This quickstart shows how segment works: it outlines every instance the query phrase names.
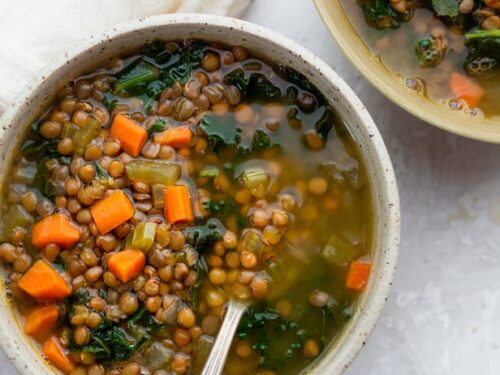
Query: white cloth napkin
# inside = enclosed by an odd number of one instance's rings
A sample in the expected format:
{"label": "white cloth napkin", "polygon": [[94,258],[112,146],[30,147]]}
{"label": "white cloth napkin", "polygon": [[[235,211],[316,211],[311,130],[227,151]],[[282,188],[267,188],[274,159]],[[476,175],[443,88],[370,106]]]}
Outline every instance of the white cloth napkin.
{"label": "white cloth napkin", "polygon": [[251,0],[0,0],[0,114],[12,103],[20,89],[42,68],[54,58],[89,35],[98,33],[126,21],[146,16],[177,12],[209,13],[236,17],[240,16]]}

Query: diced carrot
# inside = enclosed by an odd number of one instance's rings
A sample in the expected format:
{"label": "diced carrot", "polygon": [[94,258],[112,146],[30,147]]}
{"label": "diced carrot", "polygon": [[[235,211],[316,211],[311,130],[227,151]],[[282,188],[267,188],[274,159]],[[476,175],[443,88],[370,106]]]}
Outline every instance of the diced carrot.
{"label": "diced carrot", "polygon": [[63,347],[58,337],[52,336],[44,342],[43,347],[43,353],[49,361],[66,374],[73,372],[76,366],[68,356],[66,351]]}
{"label": "diced carrot", "polygon": [[179,127],[177,128],[170,128],[160,133],[156,133],[154,137],[155,142],[164,145],[168,145],[176,148],[181,147],[189,146],[191,142],[192,138],[192,130],[188,127]]}
{"label": "diced carrot", "polygon": [[59,316],[58,309],[55,304],[39,307],[35,309],[30,313],[26,317],[24,325],[24,332],[28,335],[39,337],[44,334],[50,332],[55,325]]}
{"label": "diced carrot", "polygon": [[178,186],[171,186],[166,188],[164,193],[165,215],[170,224],[183,223],[191,222],[193,218],[192,204],[190,196],[189,190],[186,186],[180,185]]}
{"label": "diced carrot", "polygon": [[457,73],[452,73],[450,82],[451,88],[455,96],[459,99],[461,99],[467,102],[468,106],[472,108],[477,106],[480,102],[485,94],[485,90],[481,86],[465,76],[461,74]]}
{"label": "diced carrot", "polygon": [[347,288],[352,289],[358,291],[363,291],[368,281],[369,275],[370,275],[371,265],[369,262],[363,261],[353,261],[350,266],[348,273],[346,284]]}
{"label": "diced carrot", "polygon": [[134,207],[128,196],[122,190],[118,190],[105,198],[92,205],[90,209],[93,219],[98,229],[101,234],[106,234],[131,218],[135,213]]}
{"label": "diced carrot", "polygon": [[325,210],[329,211],[330,212],[335,212],[338,207],[338,202],[336,198],[332,196],[328,196],[330,197],[325,198],[324,205]]}
{"label": "diced carrot", "polygon": [[111,272],[120,280],[125,283],[132,279],[140,273],[143,269],[145,265],[145,256],[143,252],[139,250],[128,249],[121,251],[110,256],[108,262],[108,267]]}
{"label": "diced carrot", "polygon": [[110,130],[110,134],[114,137],[119,140],[122,148],[133,157],[137,157],[140,153],[143,146],[147,139],[147,133],[145,129],[130,119],[121,114],[117,114],[114,118]]}
{"label": "diced carrot", "polygon": [[38,260],[21,278],[18,283],[19,287],[34,298],[42,300],[59,300],[68,297],[71,293],[71,288],[61,275],[51,266],[43,260]]}
{"label": "diced carrot", "polygon": [[52,243],[62,247],[68,247],[73,245],[80,240],[80,231],[75,223],[72,222],[69,217],[63,214],[53,214],[42,219],[33,226],[32,233],[32,241],[35,246],[42,248]]}

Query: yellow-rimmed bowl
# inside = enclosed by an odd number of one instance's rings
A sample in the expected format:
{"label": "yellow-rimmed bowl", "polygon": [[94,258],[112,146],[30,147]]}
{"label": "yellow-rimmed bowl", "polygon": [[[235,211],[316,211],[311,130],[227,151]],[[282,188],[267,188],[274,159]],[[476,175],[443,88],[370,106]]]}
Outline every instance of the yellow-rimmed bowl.
{"label": "yellow-rimmed bowl", "polygon": [[439,128],[468,138],[491,143],[500,143],[500,116],[489,118],[482,118],[471,116],[461,112],[453,111],[442,106],[408,88],[395,73],[388,69],[383,63],[365,44],[351,23],[342,6],[342,1],[355,1],[353,0],[313,0],[324,22],[339,46],[360,72],[384,95],[409,113]]}

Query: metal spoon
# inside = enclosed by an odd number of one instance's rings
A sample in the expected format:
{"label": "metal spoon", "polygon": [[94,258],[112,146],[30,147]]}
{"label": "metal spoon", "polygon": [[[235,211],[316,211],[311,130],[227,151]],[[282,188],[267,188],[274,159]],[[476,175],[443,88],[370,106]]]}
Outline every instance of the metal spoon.
{"label": "metal spoon", "polygon": [[240,320],[247,309],[248,306],[244,303],[237,301],[229,301],[223,323],[220,329],[215,342],[201,374],[202,375],[220,375],[222,373],[229,350],[231,346],[232,340],[238,326]]}

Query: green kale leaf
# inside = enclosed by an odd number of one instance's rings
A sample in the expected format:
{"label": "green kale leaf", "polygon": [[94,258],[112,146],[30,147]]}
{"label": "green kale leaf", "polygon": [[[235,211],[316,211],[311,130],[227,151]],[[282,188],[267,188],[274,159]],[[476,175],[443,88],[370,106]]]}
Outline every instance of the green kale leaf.
{"label": "green kale leaf", "polygon": [[124,361],[130,358],[143,344],[149,340],[149,336],[144,334],[137,339],[127,332],[127,330],[118,323],[114,323],[104,318],[101,324],[95,329],[91,331],[91,337],[89,343],[82,347],[76,346],[73,342],[69,349],[75,351],[80,351],[92,354],[96,359],[105,360],[110,360],[114,363]]}
{"label": "green kale leaf", "polygon": [[147,57],[145,59],[149,62],[157,66],[162,66],[169,63],[172,58],[172,53],[166,50],[163,42],[159,40],[156,40],[151,43],[145,46],[142,50],[142,54]]}
{"label": "green kale leaf", "polygon": [[139,59],[138,62],[132,64],[128,67],[119,75],[115,85],[115,93],[119,94],[122,93],[127,93],[133,95],[141,95],[146,90],[149,83],[157,79],[159,72],[157,68]]}
{"label": "green kale leaf", "polygon": [[500,30],[476,30],[466,34],[466,44],[468,48],[468,54],[464,63],[464,68],[470,76],[490,78],[500,67]]}
{"label": "green kale leaf", "polygon": [[330,337],[330,333],[333,329],[341,327],[352,317],[353,311],[352,305],[348,300],[344,300],[339,303],[332,302],[320,308],[322,316],[321,323],[321,340],[324,346],[328,343],[328,338]]}
{"label": "green kale leaf", "polygon": [[249,84],[249,79],[246,75],[244,69],[238,68],[229,73],[224,76],[224,83],[227,85],[232,85],[237,87],[241,94],[244,99],[247,94],[247,88]]}
{"label": "green kale leaf", "polygon": [[225,200],[210,200],[205,202],[204,206],[210,213],[213,216],[224,218],[235,211],[236,203],[230,199]]}
{"label": "green kale leaf", "polygon": [[228,117],[218,117],[210,115],[205,115],[199,125],[199,126],[207,136],[210,149],[217,152],[223,148],[238,145],[241,139],[241,133],[242,129],[236,125],[232,118]]}
{"label": "green kale leaf", "polygon": [[194,267],[196,274],[196,281],[194,285],[188,290],[188,299],[194,311],[198,311],[201,288],[202,284],[207,272],[208,267],[203,258],[199,258],[197,262]]}
{"label": "green kale leaf", "polygon": [[321,115],[314,125],[314,128],[316,132],[322,139],[326,141],[328,139],[328,135],[334,125],[334,115],[329,106],[324,106]]}
{"label": "green kale leaf", "polygon": [[222,236],[225,231],[223,224],[219,220],[215,218],[210,218],[205,225],[193,226],[186,228],[184,232],[188,243],[192,245],[197,252],[201,253],[207,250],[212,246],[218,241],[222,239]]}
{"label": "green kale leaf", "polygon": [[24,158],[29,161],[34,161],[39,162],[43,159],[50,159],[59,157],[60,155],[57,150],[58,140],[43,140],[39,136],[34,139],[28,141],[21,147],[21,152]]}
{"label": "green kale leaf", "polygon": [[254,133],[254,135],[252,143],[252,150],[262,150],[267,149],[273,146],[274,145],[270,135],[268,133],[261,129],[257,129]]}
{"label": "green kale leaf", "polygon": [[[321,103],[325,101],[324,97],[320,91],[312,84],[306,76],[292,68],[287,66],[281,65],[278,68],[282,75],[287,81],[292,83],[301,89],[306,91],[315,96],[317,100]],[[295,104],[298,94],[297,88],[292,85],[286,88],[286,96],[289,102]]]}
{"label": "green kale leaf", "polygon": [[268,80],[268,78],[262,74],[258,73],[252,73],[250,77],[249,87],[246,90],[252,93],[254,98],[266,101],[278,100],[281,98],[282,94],[280,89]]}
{"label": "green kale leaf", "polygon": [[129,329],[137,335],[146,336],[145,333],[150,334],[152,333],[157,334],[165,330],[166,326],[159,321],[151,314],[146,310],[145,306],[142,306],[140,309],[126,320],[126,324]]}
{"label": "green kale leaf", "polygon": [[45,197],[53,201],[55,201],[56,189],[51,179],[51,173],[47,170],[46,161],[52,159],[60,158],[61,155],[58,153],[57,148],[58,140],[44,140],[37,131],[32,131],[30,135],[32,139],[28,140],[21,148],[21,153],[26,160],[36,162],[37,166],[36,172],[33,181],[32,187],[38,190]]}
{"label": "green kale leaf", "polygon": [[109,342],[109,346],[113,354],[113,361],[118,362],[124,361],[130,358],[148,339],[145,335],[138,340],[133,339],[125,330],[119,327],[114,327],[102,338],[106,341]]}
{"label": "green kale leaf", "polygon": [[149,83],[146,89],[146,95],[151,98],[155,98],[159,97],[162,91],[166,88],[166,84],[162,81],[160,80],[156,80]]}
{"label": "green kale leaf", "polygon": [[239,324],[237,334],[240,339],[247,339],[251,331],[257,329],[265,327],[266,322],[273,321],[280,319],[280,315],[275,311],[270,309],[266,309],[259,311],[257,311],[250,309],[244,316]]}
{"label": "green kale leaf", "polygon": [[416,44],[415,48],[415,52],[419,60],[422,67],[430,68],[438,66],[443,60],[445,56],[446,49],[446,45],[441,38],[438,38],[432,35],[430,35],[419,40]]}
{"label": "green kale leaf", "polygon": [[121,98],[112,92],[109,91],[104,93],[103,103],[108,110],[111,111],[116,108],[116,107],[119,103],[120,99]]}
{"label": "green kale leaf", "polygon": [[97,161],[94,161],[93,163],[95,171],[96,171],[96,176],[107,181],[109,181],[110,177],[110,175],[101,167]]}
{"label": "green kale leaf", "polygon": [[224,83],[227,85],[233,85],[237,87],[241,94],[242,98],[269,101],[282,99],[282,91],[275,85],[263,74],[254,72],[250,73],[246,72],[242,69],[238,68],[224,76]]}
{"label": "green kale leaf", "polygon": [[391,8],[389,0],[371,0],[363,6],[363,10],[365,18],[368,24],[373,27],[380,29],[392,28],[394,29],[399,27],[404,20],[402,16],[397,13]]}
{"label": "green kale leaf", "polygon": [[316,92],[317,90],[315,86],[308,80],[306,76],[294,69],[290,67],[282,65],[279,65],[278,70],[283,74],[287,81],[293,83],[302,89],[311,92]]}
{"label": "green kale leaf", "polygon": [[197,68],[200,64],[203,56],[203,50],[205,46],[201,41],[194,41],[190,45],[181,47],[178,51],[174,52],[169,62],[161,71],[160,78],[164,83],[167,88],[175,82],[185,84],[191,76],[193,70]]}
{"label": "green kale leaf", "polygon": [[85,305],[90,301],[91,297],[92,297],[91,292],[88,288],[80,288],[71,294],[71,295],[68,299],[71,304],[70,307],[74,305]]}
{"label": "green kale leaf", "polygon": [[165,130],[167,125],[165,120],[161,119],[158,119],[146,130],[148,139],[152,137],[154,133],[161,132]]}
{"label": "green kale leaf", "polygon": [[432,0],[432,6],[437,15],[441,17],[456,17],[460,15],[459,8],[460,0]]}
{"label": "green kale leaf", "polygon": [[45,162],[47,160],[42,160],[39,164],[35,175],[34,182],[32,186],[38,190],[45,197],[52,201],[55,201],[56,192],[56,188],[52,182],[50,173],[47,169]]}
{"label": "green kale leaf", "polygon": [[[152,99],[156,99],[166,87],[170,86],[176,82],[185,84],[192,74],[193,69],[200,65],[203,55],[204,43],[197,41],[193,42],[188,45],[183,45],[174,51],[167,51],[163,43],[159,41],[155,41],[144,48],[142,57],[131,62],[122,70],[115,75],[117,79],[115,83],[113,93],[105,93],[104,103],[108,109],[112,110],[119,102],[120,97],[129,95],[138,96],[144,96]],[[152,106],[143,98],[147,112],[150,113]]]}
{"label": "green kale leaf", "polygon": [[[266,308],[262,310],[250,309],[242,319],[238,327],[237,333],[239,340],[245,340],[252,337],[252,349],[259,353],[259,366],[264,368],[275,369],[283,367],[287,359],[291,359],[303,346],[305,338],[307,334],[305,330],[300,328],[297,323],[281,317],[278,313],[271,309]],[[271,348],[272,344],[270,338],[270,333],[274,331],[277,335],[288,337],[287,344],[282,348]],[[276,353],[284,350],[281,355],[276,356]]]}

